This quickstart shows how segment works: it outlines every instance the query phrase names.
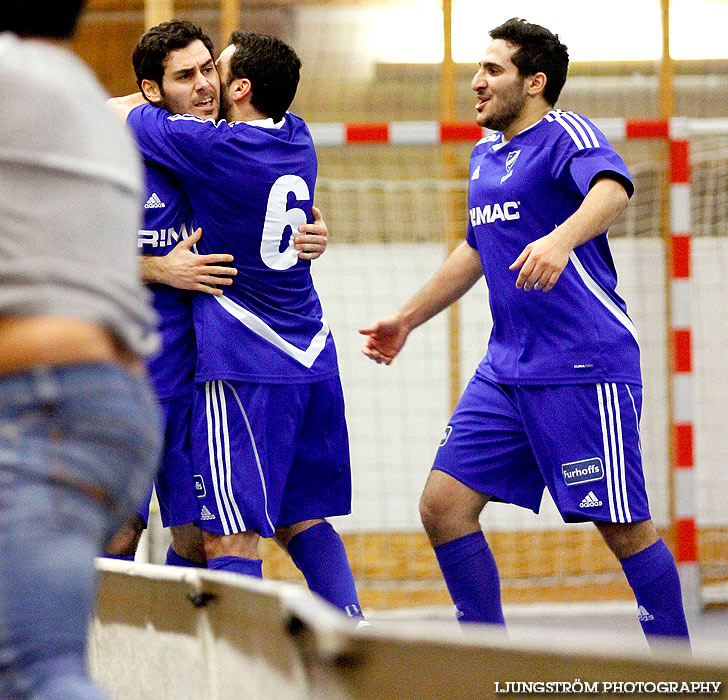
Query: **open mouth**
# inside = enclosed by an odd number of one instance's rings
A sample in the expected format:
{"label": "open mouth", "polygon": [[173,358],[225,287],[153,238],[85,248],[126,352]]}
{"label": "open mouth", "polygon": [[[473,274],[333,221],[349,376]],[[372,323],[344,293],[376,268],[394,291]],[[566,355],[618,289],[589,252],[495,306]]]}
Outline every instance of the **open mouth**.
{"label": "open mouth", "polygon": [[481,97],[477,103],[475,107],[478,112],[482,111],[487,103],[489,102],[490,98],[482,97]]}

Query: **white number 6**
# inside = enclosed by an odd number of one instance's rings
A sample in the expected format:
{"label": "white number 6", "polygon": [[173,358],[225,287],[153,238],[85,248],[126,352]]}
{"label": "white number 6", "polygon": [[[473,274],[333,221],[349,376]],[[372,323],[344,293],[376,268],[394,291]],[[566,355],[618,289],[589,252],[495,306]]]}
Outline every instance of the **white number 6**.
{"label": "white number 6", "polygon": [[[301,177],[294,175],[285,175],[278,178],[272,186],[269,196],[260,249],[261,260],[271,269],[284,270],[294,266],[298,260],[298,252],[294,246],[293,238],[298,231],[299,225],[306,223],[306,214],[301,208],[295,208],[287,209],[288,193],[293,192],[299,201],[311,200],[308,185]],[[288,246],[284,251],[280,250],[284,232],[289,225],[292,230]]]}

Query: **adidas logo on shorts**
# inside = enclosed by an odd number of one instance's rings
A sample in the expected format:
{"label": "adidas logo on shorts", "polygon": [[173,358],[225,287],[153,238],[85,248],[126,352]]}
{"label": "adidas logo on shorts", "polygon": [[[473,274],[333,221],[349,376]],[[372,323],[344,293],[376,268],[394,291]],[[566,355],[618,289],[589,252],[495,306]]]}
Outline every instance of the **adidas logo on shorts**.
{"label": "adidas logo on shorts", "polygon": [[200,519],[203,520],[212,520],[216,518],[216,516],[207,508],[208,507],[203,505],[202,510],[201,508]]}
{"label": "adidas logo on shorts", "polygon": [[647,611],[645,607],[640,605],[638,608],[638,618],[640,622],[650,621],[654,620],[654,616]]}
{"label": "adidas logo on shorts", "polygon": [[593,491],[590,491],[584,498],[579,505],[580,508],[585,508],[602,506],[603,502],[597,498]]}

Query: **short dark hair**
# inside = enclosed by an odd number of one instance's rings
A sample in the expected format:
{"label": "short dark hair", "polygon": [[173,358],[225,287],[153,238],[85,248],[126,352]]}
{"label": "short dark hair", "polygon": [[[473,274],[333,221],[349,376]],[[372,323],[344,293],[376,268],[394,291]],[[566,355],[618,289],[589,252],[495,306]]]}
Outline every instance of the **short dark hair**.
{"label": "short dark hair", "polygon": [[236,47],[231,57],[228,84],[236,79],[243,78],[250,80],[252,89],[252,105],[261,112],[275,121],[282,119],[294,99],[300,77],[301,62],[293,48],[274,36],[248,31],[235,31],[228,42]]}
{"label": "short dark hair", "polygon": [[67,39],[73,35],[79,15],[84,4],[85,0],[57,0],[51,3],[44,3],[41,7],[28,0],[5,0],[0,15],[0,31],[10,31],[22,36],[35,36]]}
{"label": "short dark hair", "polygon": [[132,61],[137,81],[140,88],[143,79],[154,80],[161,86],[164,74],[164,62],[171,51],[182,49],[197,40],[201,41],[209,51],[212,58],[214,50],[212,41],[199,26],[184,20],[174,20],[154,26],[142,35],[138,41],[133,54]]}
{"label": "short dark hair", "polygon": [[543,71],[547,79],[544,91],[544,97],[551,106],[555,105],[566,80],[569,60],[567,47],[560,41],[558,36],[542,26],[517,18],[512,18],[489,32],[492,39],[502,39],[519,47],[512,57],[512,61],[517,68],[520,76],[525,77]]}

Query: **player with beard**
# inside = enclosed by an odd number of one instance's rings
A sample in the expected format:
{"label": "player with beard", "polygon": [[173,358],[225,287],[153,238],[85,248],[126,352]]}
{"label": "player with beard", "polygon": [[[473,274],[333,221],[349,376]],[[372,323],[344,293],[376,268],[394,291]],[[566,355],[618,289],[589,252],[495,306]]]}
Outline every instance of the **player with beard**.
{"label": "player with beard", "polygon": [[650,519],[641,461],[639,427],[642,394],[639,351],[635,329],[616,290],[616,274],[605,231],[625,207],[634,189],[628,171],[597,127],[583,116],[553,108],[568,75],[568,52],[557,36],[545,28],[514,18],[490,32],[491,40],[471,85],[478,97],[476,123],[497,131],[476,144],[470,162],[469,221],[466,237],[426,286],[396,313],[365,328],[364,354],[378,363],[390,364],[401,350],[410,332],[458,299],[484,274],[488,285],[493,325],[487,353],[460,399],[442,440],[421,499],[420,514],[462,622],[503,623],[498,569],[479,524],[479,515],[490,500],[509,502],[538,512],[544,489],[548,488],[565,522],[592,521],[622,565],[639,605],[639,618],[649,642],[657,638],[688,639],[677,570],[672,556]]}
{"label": "player with beard", "polygon": [[[182,566],[206,566],[200,531],[192,524],[199,515],[193,468],[189,452],[189,432],[196,358],[195,336],[192,315],[192,301],[196,293],[220,295],[224,286],[229,284],[237,269],[225,265],[233,260],[233,255],[214,253],[196,255],[196,246],[202,230],[193,231],[191,210],[187,198],[172,173],[146,160],[146,190],[143,227],[139,232],[143,277],[152,292],[162,340],[161,349],[147,364],[166,419],[165,450],[155,484],[163,524],[171,529],[172,541],[167,553],[167,563]],[[175,20],[154,26],[139,39],[132,60],[138,85],[147,101],[175,114],[191,114],[203,119],[217,119],[219,109],[220,81],[213,57],[213,43],[200,27],[187,21]],[[107,557],[133,560],[140,536],[148,520],[148,501],[106,547]],[[296,245],[302,259],[315,259],[325,250],[327,232],[325,224],[318,213],[315,222],[300,227]]]}
{"label": "player with beard", "polygon": [[363,621],[352,573],[342,541],[326,518],[351,512],[351,483],[348,440],[335,346],[312,281],[309,263],[298,258],[290,233],[310,218],[318,161],[306,122],[287,111],[297,91],[301,63],[292,48],[274,37],[248,32],[236,32],[218,59],[226,119],[216,124],[191,116],[171,116],[146,104],[135,109],[116,104],[137,136],[143,156],[176,174],[192,205],[194,217],[204,230],[199,249],[228,249],[234,254],[237,274],[221,296],[197,295],[194,312],[198,354],[192,436],[201,503],[197,525],[202,529],[208,567],[261,577],[257,547],[260,536],[273,537],[286,549],[312,590],[353,618]]}

